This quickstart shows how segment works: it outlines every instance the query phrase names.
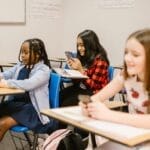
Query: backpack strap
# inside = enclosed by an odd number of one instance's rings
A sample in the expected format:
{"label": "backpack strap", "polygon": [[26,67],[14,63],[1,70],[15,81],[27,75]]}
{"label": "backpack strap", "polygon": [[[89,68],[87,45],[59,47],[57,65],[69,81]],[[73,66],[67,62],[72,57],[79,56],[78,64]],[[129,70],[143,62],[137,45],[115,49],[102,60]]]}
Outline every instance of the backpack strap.
{"label": "backpack strap", "polygon": [[66,129],[60,129],[58,130],[57,130],[50,135],[45,141],[43,145],[43,150],[49,149],[47,148],[49,147],[53,147],[53,145],[56,145],[57,147],[57,144],[55,144],[57,140],[57,143],[60,143],[58,142],[66,136],[70,131],[71,130]]}
{"label": "backpack strap", "polygon": [[81,136],[77,133],[75,133],[72,131],[68,133],[65,138],[62,139],[59,146],[57,147],[59,147],[58,150],[60,147],[64,147],[65,150],[84,150]]}

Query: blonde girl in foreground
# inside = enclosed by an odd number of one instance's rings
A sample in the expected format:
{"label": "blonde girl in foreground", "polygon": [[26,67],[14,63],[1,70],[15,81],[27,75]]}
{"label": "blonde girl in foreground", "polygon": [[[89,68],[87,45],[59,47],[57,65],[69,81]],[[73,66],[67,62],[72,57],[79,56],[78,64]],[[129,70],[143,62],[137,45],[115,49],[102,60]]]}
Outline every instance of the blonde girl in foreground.
{"label": "blonde girl in foreground", "polygon": [[[84,114],[90,116],[95,119],[103,120],[108,121],[124,124],[130,125],[136,127],[150,129],[150,65],[149,67],[150,61],[150,29],[144,29],[135,32],[131,34],[127,40],[125,45],[124,56],[124,67],[123,71],[116,76],[111,82],[96,94],[91,97],[92,102],[86,105],[81,102],[79,104],[82,108]],[[129,113],[127,113],[111,110],[104,105],[103,102],[119,92],[123,88],[125,88],[127,93],[127,100]],[[109,141],[104,144],[100,146],[100,149],[109,150],[127,150],[131,149],[150,150],[150,142],[146,142],[141,144],[134,148],[129,148],[123,145],[113,142]]]}

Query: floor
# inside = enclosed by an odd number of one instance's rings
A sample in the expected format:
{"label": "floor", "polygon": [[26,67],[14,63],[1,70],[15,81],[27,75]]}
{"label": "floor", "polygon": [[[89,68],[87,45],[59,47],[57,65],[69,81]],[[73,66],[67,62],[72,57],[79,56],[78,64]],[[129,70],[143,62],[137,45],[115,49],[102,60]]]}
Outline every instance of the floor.
{"label": "floor", "polygon": [[[0,143],[0,150],[16,150],[15,146],[12,140],[12,138],[9,131],[5,134],[5,135],[3,139]],[[21,149],[21,145],[19,141],[20,140],[15,139],[15,140],[17,144],[18,150]],[[23,142],[23,144],[25,148],[25,150],[29,150],[29,146],[28,146],[27,142]],[[23,136],[23,134],[19,134],[22,136]]]}
{"label": "floor", "polygon": [[[14,143],[13,142],[12,138],[10,134],[10,131],[8,131],[5,135],[3,139],[0,143],[0,150],[16,150]],[[42,145],[45,140],[48,136],[47,134],[42,134],[38,136],[41,138],[38,138],[38,142],[39,144],[37,148],[37,150],[41,150]],[[21,144],[19,140],[15,138],[15,143],[16,141],[17,147],[19,149],[16,149],[19,150],[23,149]],[[28,143],[25,141],[23,141],[22,144],[23,144],[24,150],[30,150]],[[16,135],[22,138],[24,138],[24,135],[20,133],[19,134],[13,133],[13,135]],[[33,138],[33,136],[29,136],[32,138]]]}
{"label": "floor", "polygon": [[0,150],[15,150],[15,147],[13,143],[9,132],[7,132],[3,139],[0,143]]}

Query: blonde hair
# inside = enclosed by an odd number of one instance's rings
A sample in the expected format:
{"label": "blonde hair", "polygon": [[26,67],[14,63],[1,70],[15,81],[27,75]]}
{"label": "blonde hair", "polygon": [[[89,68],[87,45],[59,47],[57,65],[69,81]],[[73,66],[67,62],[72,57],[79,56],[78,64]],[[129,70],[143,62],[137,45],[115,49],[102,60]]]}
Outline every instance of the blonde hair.
{"label": "blonde hair", "polygon": [[[144,47],[146,59],[145,60],[145,65],[146,71],[144,77],[144,82],[143,80],[144,85],[144,89],[149,93],[150,96],[150,66],[149,68],[150,60],[150,29],[148,28],[146,29],[139,30],[133,33],[128,37],[127,41],[132,38],[134,38]],[[127,67],[124,61],[124,71],[123,71],[125,79],[129,77],[129,75],[127,71]]]}

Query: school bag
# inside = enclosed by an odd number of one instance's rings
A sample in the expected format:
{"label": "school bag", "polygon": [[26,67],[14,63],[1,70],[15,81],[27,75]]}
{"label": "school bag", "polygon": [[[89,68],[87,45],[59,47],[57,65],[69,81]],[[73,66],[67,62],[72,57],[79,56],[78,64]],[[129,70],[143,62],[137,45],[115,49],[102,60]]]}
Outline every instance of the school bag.
{"label": "school bag", "polygon": [[84,150],[84,148],[81,136],[77,133],[73,132],[72,130],[66,129],[60,129],[58,130],[57,130],[50,135],[45,141],[43,145],[42,150]]}

